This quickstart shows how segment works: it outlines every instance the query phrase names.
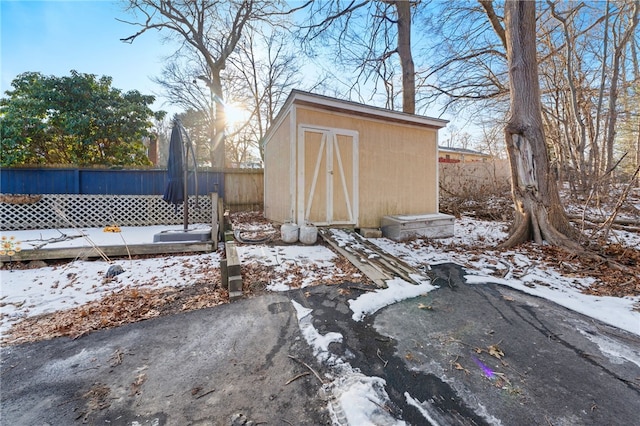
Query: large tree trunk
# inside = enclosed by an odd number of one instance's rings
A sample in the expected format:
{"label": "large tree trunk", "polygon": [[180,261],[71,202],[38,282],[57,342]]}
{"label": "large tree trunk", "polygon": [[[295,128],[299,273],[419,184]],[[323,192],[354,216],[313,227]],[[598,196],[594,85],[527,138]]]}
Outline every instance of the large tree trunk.
{"label": "large tree trunk", "polygon": [[505,28],[508,58],[510,87],[510,116],[505,129],[505,140],[511,165],[512,193],[515,205],[515,218],[509,237],[502,245],[507,248],[529,240],[539,243],[546,241],[554,245],[576,248],[580,245],[574,241],[577,232],[571,227],[561,204],[555,179],[550,170],[549,158],[543,128],[541,103],[536,54],[536,34],[535,1],[525,1],[507,0],[505,4]]}
{"label": "large tree trunk", "polygon": [[395,2],[398,18],[397,24],[398,32],[398,54],[400,58],[402,73],[403,97],[403,112],[413,114],[415,113],[415,68],[411,48],[411,8],[412,2],[405,0]]}
{"label": "large tree trunk", "polygon": [[213,168],[224,168],[226,163],[225,135],[226,123],[225,109],[220,71],[220,69],[215,69],[212,73],[212,84],[210,88],[214,97],[215,113],[213,139],[211,142],[211,163]]}

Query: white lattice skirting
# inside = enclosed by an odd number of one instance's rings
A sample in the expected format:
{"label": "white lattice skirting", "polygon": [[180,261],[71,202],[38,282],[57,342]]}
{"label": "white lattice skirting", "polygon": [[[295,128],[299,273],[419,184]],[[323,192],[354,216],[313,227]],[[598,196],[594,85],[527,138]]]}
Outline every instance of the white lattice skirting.
{"label": "white lattice skirting", "polygon": [[[167,204],[160,195],[143,196],[139,195],[88,195],[44,194],[37,202],[20,204],[8,202],[0,202],[0,230],[6,231],[15,230],[70,228],[75,227],[102,227],[110,225],[127,226],[144,226],[178,224],[183,224],[183,211],[180,205],[176,211],[173,205]],[[199,210],[195,208],[196,196],[189,196],[189,223],[211,223],[211,198],[207,196],[198,196]]]}

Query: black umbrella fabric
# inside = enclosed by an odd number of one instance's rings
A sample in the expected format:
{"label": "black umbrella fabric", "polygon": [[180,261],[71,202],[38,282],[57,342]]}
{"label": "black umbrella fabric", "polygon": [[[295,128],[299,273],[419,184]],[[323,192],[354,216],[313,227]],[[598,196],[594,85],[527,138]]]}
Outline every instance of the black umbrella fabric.
{"label": "black umbrella fabric", "polygon": [[176,213],[179,205],[183,203],[185,198],[184,189],[184,173],[185,161],[184,148],[182,136],[178,123],[175,123],[173,127],[170,140],[168,162],[167,161],[168,183],[163,196],[163,200],[168,203],[174,205]]}

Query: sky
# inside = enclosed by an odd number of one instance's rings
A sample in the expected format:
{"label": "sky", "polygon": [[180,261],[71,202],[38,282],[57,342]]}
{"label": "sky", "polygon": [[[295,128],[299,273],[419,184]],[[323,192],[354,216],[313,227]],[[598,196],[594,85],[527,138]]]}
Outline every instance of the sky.
{"label": "sky", "polygon": [[[57,76],[69,75],[71,70],[86,73],[111,76],[113,80],[112,86],[125,91],[135,89],[144,94],[154,94],[159,98],[154,105],[154,109],[164,109],[170,113],[179,112],[178,108],[166,103],[166,99],[161,99],[161,88],[151,81],[150,77],[159,76],[165,58],[175,52],[178,44],[166,42],[162,35],[169,33],[152,31],[144,34],[131,43],[123,43],[120,39],[134,34],[138,27],[122,22],[117,19],[133,21],[133,15],[124,11],[125,1],[99,0],[0,0],[0,70],[1,74],[0,91],[2,95],[10,88],[11,81],[20,73],[34,71]],[[428,115],[438,114],[434,111]]]}
{"label": "sky", "polygon": [[[175,52],[178,44],[166,42],[161,32],[151,31],[140,36],[132,43],[124,43],[120,39],[134,34],[138,27],[122,22],[117,19],[133,21],[133,16],[124,10],[125,1],[99,0],[0,0],[0,96],[5,97],[5,92],[11,88],[11,81],[18,75],[25,72],[40,72],[45,75],[64,76],[75,70],[79,72],[112,77],[112,87],[125,91],[138,90],[143,94],[157,96],[151,109],[167,111],[170,116],[181,111],[180,107],[171,104],[162,95],[161,87],[150,80],[160,75],[165,58]],[[469,122],[445,115],[442,119],[452,119],[453,129],[472,131]],[[443,141],[451,136],[446,129],[441,135]],[[439,111],[431,110],[426,115],[438,116]]]}
{"label": "sky", "polygon": [[[71,70],[113,78],[112,87],[125,91],[137,90],[146,95],[158,95],[161,89],[149,77],[160,75],[164,58],[176,50],[170,44],[164,43],[160,34],[156,32],[145,33],[131,44],[119,40],[136,32],[136,27],[119,21],[115,18],[132,20],[130,15],[124,12],[123,3],[106,0],[82,1],[57,1],[0,0],[0,71],[1,75],[0,90],[3,96],[11,87],[11,81],[22,72],[40,72],[45,75],[68,76]],[[156,96],[156,101],[151,108],[155,110],[163,109],[171,113],[178,112],[176,108]]]}

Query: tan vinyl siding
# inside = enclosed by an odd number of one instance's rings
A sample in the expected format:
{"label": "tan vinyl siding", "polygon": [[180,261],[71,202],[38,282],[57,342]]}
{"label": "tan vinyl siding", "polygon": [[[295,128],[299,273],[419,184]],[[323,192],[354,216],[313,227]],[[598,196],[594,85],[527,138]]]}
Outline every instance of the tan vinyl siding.
{"label": "tan vinyl siding", "polygon": [[[446,125],[446,121],[427,117],[409,115],[311,94],[293,91],[273,126],[267,133],[265,149],[265,215],[268,219],[280,222],[308,217],[311,222],[326,223],[338,226],[342,224],[365,228],[379,228],[383,216],[405,214],[427,214],[438,213],[438,159],[437,130]],[[330,149],[321,148],[323,138],[333,144]],[[297,168],[305,167],[303,175],[298,175]],[[332,170],[327,169],[328,164],[332,164]]]}
{"label": "tan vinyl siding", "polygon": [[436,177],[437,155],[436,130],[434,129],[356,117],[313,109],[297,107],[297,123],[354,130],[359,133],[359,218],[358,223],[360,227],[379,227],[383,215],[437,213]]}
{"label": "tan vinyl siding", "polygon": [[265,200],[270,200],[265,205],[265,217],[279,223],[283,223],[291,220],[290,179],[291,157],[289,123],[290,114],[287,114],[281,125],[276,130],[265,146],[264,194]]}

